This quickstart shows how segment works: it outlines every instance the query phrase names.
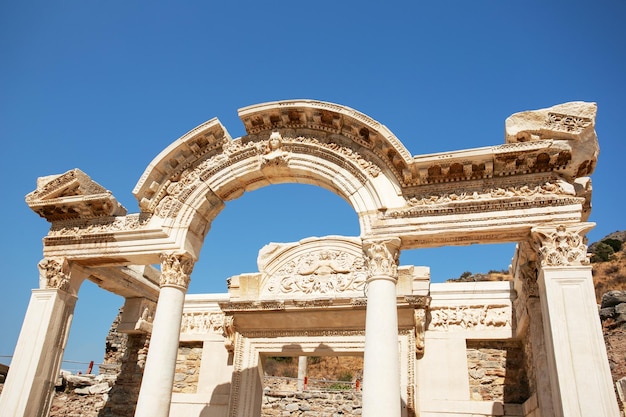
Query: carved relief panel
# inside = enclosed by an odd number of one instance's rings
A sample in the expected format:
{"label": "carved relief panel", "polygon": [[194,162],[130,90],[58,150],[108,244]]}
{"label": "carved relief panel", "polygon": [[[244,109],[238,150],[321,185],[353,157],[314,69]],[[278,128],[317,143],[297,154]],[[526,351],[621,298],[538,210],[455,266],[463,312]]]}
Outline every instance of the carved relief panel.
{"label": "carved relief panel", "polygon": [[278,299],[336,297],[354,297],[363,295],[367,273],[366,267],[359,239],[339,237],[328,237],[323,239],[317,238],[306,239],[296,244],[279,245],[275,244],[266,246],[261,252],[259,259],[259,264],[262,275],[260,293],[261,299]]}

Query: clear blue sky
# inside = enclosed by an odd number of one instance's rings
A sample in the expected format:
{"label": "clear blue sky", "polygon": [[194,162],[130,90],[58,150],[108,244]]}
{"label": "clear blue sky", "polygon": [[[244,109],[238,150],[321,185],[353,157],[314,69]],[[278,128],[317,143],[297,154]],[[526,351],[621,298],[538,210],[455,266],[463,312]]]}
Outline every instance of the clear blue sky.
{"label": "clear blue sky", "polygon": [[[0,355],[12,355],[32,288],[38,287],[37,262],[43,257],[41,240],[49,226],[25,205],[24,196],[36,188],[36,178],[79,168],[112,192],[131,213],[139,210],[131,192],[145,167],[161,150],[184,133],[212,117],[218,117],[234,138],[245,134],[236,109],[261,102],[303,97],[339,103],[359,110],[389,127],[413,155],[503,144],[504,119],[512,113],[577,100],[598,102],[597,128],[601,149],[598,167],[592,177],[594,185],[592,220],[598,225],[589,235],[592,242],[615,230],[626,230],[624,184],[626,69],[626,5],[625,1],[569,2],[438,1],[434,2],[319,1],[315,2],[68,1],[4,1],[0,5],[0,169],[5,182],[2,191],[2,235],[0,253],[3,296],[0,305]],[[294,241],[307,236],[333,234],[359,235],[357,219],[348,204],[326,190],[300,185],[286,185],[256,190],[227,205],[214,223],[192,277],[191,293],[224,291],[227,276],[256,270],[256,252],[268,241]],[[87,282],[81,290],[65,359],[101,362],[105,335],[123,300]],[[506,268],[514,251],[512,245],[403,252],[401,264],[430,265],[433,281],[442,281],[468,270],[475,272]],[[85,368],[66,363],[68,369]]]}

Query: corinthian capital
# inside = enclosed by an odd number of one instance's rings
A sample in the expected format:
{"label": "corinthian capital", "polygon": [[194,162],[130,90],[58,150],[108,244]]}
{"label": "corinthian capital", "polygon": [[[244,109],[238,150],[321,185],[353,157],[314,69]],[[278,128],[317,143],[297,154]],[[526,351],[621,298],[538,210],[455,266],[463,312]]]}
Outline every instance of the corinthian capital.
{"label": "corinthian capital", "polygon": [[593,223],[578,223],[571,225],[559,225],[554,227],[542,226],[533,228],[531,232],[537,253],[542,266],[568,266],[589,265],[589,260],[587,254],[587,247],[584,243],[584,234],[596,225]]}
{"label": "corinthian capital", "polygon": [[179,254],[165,253],[161,255],[161,270],[160,287],[170,286],[177,287],[187,290],[190,280],[190,275],[193,269],[195,262],[189,254]]}
{"label": "corinthian capital", "polygon": [[70,286],[70,270],[68,262],[65,258],[45,258],[38,263],[38,267],[40,276],[40,289],[57,289],[67,291]]}
{"label": "corinthian capital", "polygon": [[363,247],[365,255],[365,259],[370,279],[376,277],[389,277],[395,279],[397,278],[397,269],[399,258],[400,238],[391,238],[384,240],[363,240]]}

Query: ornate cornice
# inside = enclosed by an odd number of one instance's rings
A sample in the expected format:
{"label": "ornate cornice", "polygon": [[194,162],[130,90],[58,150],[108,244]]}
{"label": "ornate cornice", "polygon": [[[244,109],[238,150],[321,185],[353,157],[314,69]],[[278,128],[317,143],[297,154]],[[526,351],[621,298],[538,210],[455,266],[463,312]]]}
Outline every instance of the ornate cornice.
{"label": "ornate cornice", "polygon": [[111,216],[126,215],[126,209],[113,197],[112,193],[94,181],[79,169],[74,169],[63,174],[39,178],[37,182],[37,189],[26,196],[26,202],[31,209],[50,222],[55,222],[61,220],[76,219],[80,218],[84,219]]}
{"label": "ornate cornice", "polygon": [[176,287],[185,290],[187,289],[190,281],[190,275],[193,269],[195,262],[193,258],[188,254],[163,253],[161,256],[161,268],[160,287]]}
{"label": "ornate cornice", "polygon": [[589,261],[587,251],[587,247],[584,243],[584,234],[596,225],[593,223],[579,223],[572,225],[566,225],[534,227],[531,232],[541,265],[544,267],[573,266],[588,265]]}

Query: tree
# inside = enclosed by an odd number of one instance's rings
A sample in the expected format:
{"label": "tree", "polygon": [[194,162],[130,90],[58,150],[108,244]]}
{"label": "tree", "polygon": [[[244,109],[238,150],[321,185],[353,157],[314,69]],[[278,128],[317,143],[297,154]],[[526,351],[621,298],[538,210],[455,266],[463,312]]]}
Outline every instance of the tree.
{"label": "tree", "polygon": [[602,242],[600,242],[595,246],[593,254],[591,258],[591,262],[604,262],[608,261],[615,252],[612,246]]}

